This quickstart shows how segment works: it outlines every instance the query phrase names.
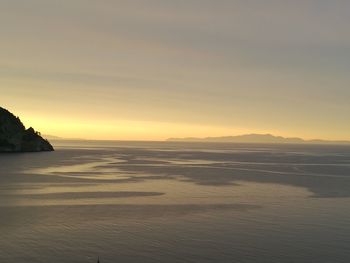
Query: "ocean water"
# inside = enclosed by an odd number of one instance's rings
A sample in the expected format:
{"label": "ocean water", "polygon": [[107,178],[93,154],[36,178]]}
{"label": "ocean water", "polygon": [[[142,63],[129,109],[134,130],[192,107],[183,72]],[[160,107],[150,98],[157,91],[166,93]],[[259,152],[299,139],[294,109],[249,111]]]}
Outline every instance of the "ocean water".
{"label": "ocean water", "polygon": [[151,142],[128,142],[56,141],[56,152],[48,153],[0,154],[0,262],[29,263],[83,263],[96,262],[99,255],[101,263],[124,262],[240,262],[244,263],[259,262],[309,262],[325,263],[350,262],[350,146],[227,144]]}

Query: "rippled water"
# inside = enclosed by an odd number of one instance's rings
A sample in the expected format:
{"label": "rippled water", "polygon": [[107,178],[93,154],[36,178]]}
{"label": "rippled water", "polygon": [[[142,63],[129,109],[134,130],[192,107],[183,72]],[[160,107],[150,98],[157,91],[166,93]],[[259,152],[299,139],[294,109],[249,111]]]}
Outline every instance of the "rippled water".
{"label": "rippled water", "polygon": [[33,263],[96,262],[99,255],[102,262],[296,262],[350,262],[350,147],[342,146],[260,145],[138,142],[56,142],[56,151],[52,153],[18,154],[0,154],[0,262]]}

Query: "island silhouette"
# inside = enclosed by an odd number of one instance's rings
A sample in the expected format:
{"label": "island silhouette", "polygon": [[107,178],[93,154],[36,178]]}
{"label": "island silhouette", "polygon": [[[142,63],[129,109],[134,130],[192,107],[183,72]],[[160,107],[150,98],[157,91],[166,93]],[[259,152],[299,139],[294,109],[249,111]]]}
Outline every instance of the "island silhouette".
{"label": "island silhouette", "polygon": [[234,143],[277,143],[284,144],[282,143],[297,144],[350,144],[350,141],[336,141],[316,139],[312,140],[306,140],[301,138],[295,137],[287,137],[277,136],[270,134],[247,134],[243,135],[231,136],[211,137],[199,138],[195,137],[177,138],[170,138],[166,141],[181,142],[211,142]]}
{"label": "island silhouette", "polygon": [[9,111],[1,107],[0,108],[0,152],[31,152],[50,151],[54,151],[54,149],[50,142],[42,137],[39,132],[35,131],[33,127],[26,129],[24,125],[21,121],[19,117],[17,117]]}

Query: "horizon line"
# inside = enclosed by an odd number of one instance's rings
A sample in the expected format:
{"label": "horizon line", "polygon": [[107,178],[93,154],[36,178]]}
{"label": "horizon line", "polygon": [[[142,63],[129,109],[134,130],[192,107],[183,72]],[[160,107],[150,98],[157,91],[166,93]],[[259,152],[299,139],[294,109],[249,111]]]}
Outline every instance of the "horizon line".
{"label": "horizon line", "polygon": [[[324,142],[329,143],[350,143],[350,139],[324,139],[320,138],[306,139],[302,137],[294,136],[290,137],[290,136],[287,137],[270,133],[248,133],[244,134],[234,135],[212,136],[198,137],[193,136],[183,137],[170,137],[163,139],[113,139],[115,138],[108,139],[86,138],[69,138],[52,135],[45,134],[42,136],[49,140],[57,141],[61,140],[70,141],[118,141],[146,142],[177,142],[205,142],[204,140],[216,139],[233,138],[237,138],[249,136],[269,136],[275,139],[296,140],[300,140],[299,144],[300,143],[315,143],[320,142],[320,143]],[[206,142],[212,142],[211,140]],[[270,142],[264,142],[267,143],[272,143]],[[192,139],[195,141],[190,141]],[[215,142],[220,142],[219,140]],[[252,143],[257,143],[256,141]]]}

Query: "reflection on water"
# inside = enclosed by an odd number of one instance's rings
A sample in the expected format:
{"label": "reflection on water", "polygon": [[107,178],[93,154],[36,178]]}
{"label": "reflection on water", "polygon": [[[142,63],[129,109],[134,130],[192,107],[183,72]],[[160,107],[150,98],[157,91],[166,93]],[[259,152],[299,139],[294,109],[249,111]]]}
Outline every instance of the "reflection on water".
{"label": "reflection on water", "polygon": [[350,213],[348,209],[350,193],[350,148],[343,146],[289,146],[222,144],[134,142],[90,142],[84,141],[56,145],[57,151],[52,153],[0,155],[0,232],[7,238],[0,241],[0,262],[36,263],[45,262],[95,262],[98,254],[103,262],[349,262],[348,244],[350,240]]}

